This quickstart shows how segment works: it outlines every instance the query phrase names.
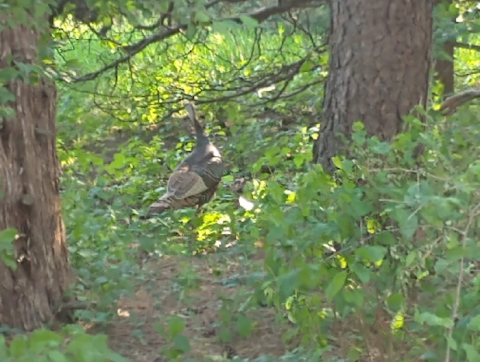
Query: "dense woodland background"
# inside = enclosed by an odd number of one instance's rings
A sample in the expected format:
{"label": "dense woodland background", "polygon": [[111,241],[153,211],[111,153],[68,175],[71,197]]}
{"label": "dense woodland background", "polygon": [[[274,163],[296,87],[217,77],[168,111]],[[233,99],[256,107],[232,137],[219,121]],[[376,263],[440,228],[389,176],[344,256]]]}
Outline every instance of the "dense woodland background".
{"label": "dense woodland background", "polygon": [[[480,224],[480,124],[478,103],[480,68],[480,7],[476,1],[391,0],[189,1],[0,0],[0,202],[0,361],[309,361],[480,361],[480,279],[478,275]],[[182,105],[193,100],[211,138],[221,151],[228,166],[216,197],[198,216],[193,209],[170,211],[144,221],[145,208],[163,193],[169,174],[193,147],[193,131]]]}

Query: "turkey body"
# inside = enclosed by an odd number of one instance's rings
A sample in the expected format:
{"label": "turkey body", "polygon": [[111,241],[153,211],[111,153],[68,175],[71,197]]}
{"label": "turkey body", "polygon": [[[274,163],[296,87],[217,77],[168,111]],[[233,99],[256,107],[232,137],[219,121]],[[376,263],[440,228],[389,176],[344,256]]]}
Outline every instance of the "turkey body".
{"label": "turkey body", "polygon": [[189,207],[200,207],[211,200],[217,190],[224,172],[224,166],[221,155],[218,149],[210,142],[198,120],[192,103],[188,103],[186,107],[189,117],[194,125],[196,133],[196,144],[192,151],[174,170],[168,181],[166,192],[147,208],[147,217],[154,213],[160,213],[167,209],[179,209]]}

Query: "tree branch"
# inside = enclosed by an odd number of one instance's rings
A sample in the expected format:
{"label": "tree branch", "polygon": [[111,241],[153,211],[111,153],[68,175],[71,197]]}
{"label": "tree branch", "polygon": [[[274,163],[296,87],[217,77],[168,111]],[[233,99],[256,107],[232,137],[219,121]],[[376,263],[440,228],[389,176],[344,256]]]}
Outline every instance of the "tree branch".
{"label": "tree branch", "polygon": [[454,45],[455,47],[469,50],[480,51],[480,46],[478,45],[471,44],[459,42],[454,42]]}
{"label": "tree branch", "polygon": [[457,108],[462,105],[476,98],[480,98],[480,90],[470,89],[465,91],[458,93],[449,97],[444,101],[442,103],[440,107],[440,111],[445,115],[450,115],[456,112]]}
{"label": "tree branch", "polygon": [[[137,54],[150,45],[167,39],[179,33],[187,28],[187,24],[183,24],[172,28],[158,32],[141,40],[134,44],[121,48],[128,53],[120,58],[96,71],[86,74],[78,78],[72,80],[74,83],[87,81],[95,79],[105,72],[115,68],[128,61]],[[260,23],[275,15],[277,15],[293,9],[302,7],[311,4],[312,0],[288,0],[276,6],[266,7],[244,15],[254,18]],[[241,20],[239,16],[230,17],[219,20],[221,21],[234,21],[241,24]]]}

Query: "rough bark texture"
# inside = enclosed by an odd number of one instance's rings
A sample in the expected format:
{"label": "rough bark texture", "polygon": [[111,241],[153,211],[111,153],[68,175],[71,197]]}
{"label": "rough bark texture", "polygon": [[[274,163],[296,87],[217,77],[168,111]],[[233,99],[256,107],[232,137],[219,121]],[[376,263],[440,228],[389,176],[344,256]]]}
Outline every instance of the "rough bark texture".
{"label": "rough bark texture", "polygon": [[352,123],[362,120],[369,135],[376,135],[382,140],[389,140],[402,129],[402,116],[407,114],[415,105],[426,105],[428,86],[428,73],[430,64],[432,35],[432,0],[331,0],[330,47],[329,72],[326,83],[320,134],[313,151],[313,161],[322,164],[327,171],[333,171],[331,158],[339,152],[340,143],[334,134],[339,133],[348,137],[351,133]]}
{"label": "rough bark texture", "polygon": [[[16,112],[14,119],[3,120],[0,136],[0,185],[2,196],[0,200],[0,230],[10,227],[17,229],[19,236],[14,243],[18,267],[13,271],[0,261],[0,323],[26,330],[32,330],[53,317],[55,307],[59,305],[68,282],[69,266],[64,227],[60,211],[59,188],[59,166],[56,153],[55,134],[55,86],[46,80],[41,80],[35,85],[29,85],[17,79],[5,85],[17,99],[9,104]],[[35,51],[40,34],[36,31],[22,26],[12,29],[7,27],[0,31],[0,69],[11,66],[8,59],[11,55],[14,60],[30,64],[35,62]]]}

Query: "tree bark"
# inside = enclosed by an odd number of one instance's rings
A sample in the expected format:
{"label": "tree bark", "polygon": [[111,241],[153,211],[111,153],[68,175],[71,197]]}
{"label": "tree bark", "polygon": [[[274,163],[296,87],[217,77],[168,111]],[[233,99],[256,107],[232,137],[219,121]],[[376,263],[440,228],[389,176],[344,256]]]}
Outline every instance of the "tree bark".
{"label": "tree bark", "polygon": [[[3,119],[0,135],[0,187],[1,191],[0,206],[0,230],[15,228],[18,234],[13,244],[17,266],[14,271],[0,260],[0,323],[27,331],[40,327],[42,323],[51,320],[55,313],[55,308],[59,306],[68,283],[70,272],[65,232],[61,214],[59,194],[59,166],[56,152],[55,129],[55,110],[56,94],[54,84],[42,78],[36,84],[26,83],[17,78],[4,85],[15,97],[15,101],[8,103],[15,113],[13,119]],[[31,65],[36,62],[36,51],[41,33],[33,27],[20,26],[12,28],[5,24],[0,17],[0,70],[12,66],[11,59]]]}
{"label": "tree bark", "polygon": [[[435,64],[435,69],[434,69],[437,79],[444,85],[443,92],[444,99],[445,97],[454,93],[454,62],[455,39],[447,40],[442,46],[444,53],[451,59],[436,59]],[[452,0],[436,0],[434,5],[442,6],[441,3],[444,2],[449,6],[452,2]],[[451,20],[455,23],[455,17]]]}
{"label": "tree bark", "polygon": [[314,146],[313,157],[314,162],[319,163],[329,172],[334,170],[331,158],[341,151],[340,140],[334,134],[339,133],[348,138],[351,134],[353,122],[363,121],[368,135],[375,135],[381,140],[389,140],[402,129],[402,116],[406,115],[416,105],[426,105],[428,88],[428,76],[430,64],[432,39],[432,0],[331,0],[331,17],[329,46],[330,50],[329,71],[325,87],[320,134]]}
{"label": "tree bark", "polygon": [[448,41],[443,44],[443,50],[447,55],[450,59],[437,59],[435,62],[435,72],[438,80],[444,85],[443,92],[444,97],[454,94],[454,63],[453,59],[454,55],[454,48],[455,50],[454,42]]}

